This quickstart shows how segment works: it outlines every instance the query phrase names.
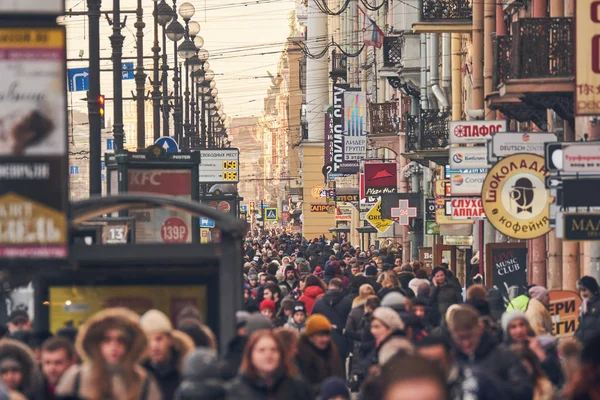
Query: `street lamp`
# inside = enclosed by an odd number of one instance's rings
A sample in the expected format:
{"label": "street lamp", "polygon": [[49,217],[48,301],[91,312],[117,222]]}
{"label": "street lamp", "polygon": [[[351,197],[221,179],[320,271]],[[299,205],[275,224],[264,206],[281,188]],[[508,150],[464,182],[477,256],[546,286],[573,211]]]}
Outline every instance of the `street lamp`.
{"label": "street lamp", "polygon": [[167,43],[167,25],[173,18],[173,9],[167,4],[165,0],[161,0],[157,5],[156,12],[156,17],[157,21],[162,27],[162,64],[161,69],[162,71],[161,80],[163,88],[162,99],[163,133],[162,131],[162,136],[169,136],[169,102],[168,79],[168,74],[169,68],[168,64]]}
{"label": "street lamp", "polygon": [[173,79],[174,85],[174,114],[173,112],[175,131],[175,136],[178,141],[180,141],[182,136],[182,127],[181,108],[179,96],[179,84],[180,80],[178,62],[178,47],[177,43],[185,37],[185,29],[177,19],[176,6],[176,0],[174,0],[173,11],[172,15],[173,19],[166,29],[166,34],[169,39],[174,42],[174,75]]}

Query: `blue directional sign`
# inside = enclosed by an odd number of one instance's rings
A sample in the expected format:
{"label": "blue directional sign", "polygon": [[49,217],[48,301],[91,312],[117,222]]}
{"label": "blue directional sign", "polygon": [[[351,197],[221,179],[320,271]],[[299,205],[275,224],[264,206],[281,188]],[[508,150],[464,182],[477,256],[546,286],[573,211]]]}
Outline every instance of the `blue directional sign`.
{"label": "blue directional sign", "polygon": [[124,62],[126,63],[122,63],[122,79],[125,80],[133,80],[134,78],[134,71],[135,73],[134,67],[134,63],[132,62]]}
{"label": "blue directional sign", "polygon": [[167,153],[175,153],[179,152],[179,148],[177,143],[173,138],[169,137],[160,137],[155,143],[155,145],[157,145],[163,148],[164,148]]}
{"label": "blue directional sign", "polygon": [[266,208],[265,211],[265,219],[269,221],[277,221],[278,217],[278,209],[276,208]]}
{"label": "blue directional sign", "polygon": [[215,221],[211,219],[205,217],[201,217],[203,218],[200,218],[200,227],[205,228],[214,228],[215,226]]}
{"label": "blue directional sign", "polygon": [[89,68],[77,68],[75,69],[68,69],[68,80],[69,92],[86,91],[89,87]]}
{"label": "blue directional sign", "polygon": [[246,212],[248,211],[247,206],[245,205],[240,205],[240,211],[245,213]]}

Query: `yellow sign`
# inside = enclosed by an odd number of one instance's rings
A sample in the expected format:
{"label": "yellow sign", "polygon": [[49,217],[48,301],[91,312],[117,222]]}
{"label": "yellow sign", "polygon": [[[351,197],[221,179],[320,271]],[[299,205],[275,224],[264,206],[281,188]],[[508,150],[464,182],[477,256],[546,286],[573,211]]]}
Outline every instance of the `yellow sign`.
{"label": "yellow sign", "polygon": [[65,33],[63,29],[51,28],[39,28],[41,29],[24,28],[20,29],[10,28],[0,29],[0,47],[5,48],[16,48],[20,49],[33,48],[58,48],[62,49],[64,47]]}
{"label": "yellow sign", "polygon": [[194,305],[206,316],[206,286],[176,285],[169,286],[163,285],[137,285],[135,286],[93,286],[51,287],[49,291],[50,331],[55,332],[64,327],[67,322],[72,321],[75,327],[79,326],[95,313],[105,308],[116,307],[127,307],[140,314],[152,309],[157,309],[164,312],[173,322],[181,309],[188,305]]}
{"label": "yellow sign", "polygon": [[482,188],[483,207],[486,215],[492,225],[504,235],[517,239],[531,239],[539,237],[550,231],[549,214],[549,206],[551,199],[549,192],[545,187],[545,177],[547,173],[544,162],[544,157],[531,154],[517,154],[505,158],[494,165],[487,175]]}
{"label": "yellow sign", "polygon": [[600,2],[596,1],[587,1],[581,0],[575,2],[575,32],[575,63],[576,67],[575,76],[576,80],[575,95],[575,115],[593,115],[600,114],[600,36],[597,34],[600,29]]}
{"label": "yellow sign", "polygon": [[311,196],[312,194],[313,198],[318,199],[325,197],[326,197],[325,187],[321,185],[317,185],[313,187],[311,191]]}
{"label": "yellow sign", "polygon": [[376,229],[381,233],[384,233],[394,223],[394,219],[385,219],[381,217],[381,201],[378,201],[371,209],[366,215],[366,220]]}
{"label": "yellow sign", "polygon": [[578,317],[582,301],[580,297],[576,292],[566,291],[549,291],[550,302],[549,311],[552,317],[553,327],[553,335],[560,337],[558,338],[572,337],[579,325]]}

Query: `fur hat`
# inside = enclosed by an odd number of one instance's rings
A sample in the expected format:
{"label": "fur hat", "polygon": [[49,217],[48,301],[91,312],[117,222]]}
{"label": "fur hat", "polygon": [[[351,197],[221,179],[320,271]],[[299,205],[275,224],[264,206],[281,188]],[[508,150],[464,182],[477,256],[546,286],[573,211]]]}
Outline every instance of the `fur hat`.
{"label": "fur hat", "polygon": [[518,319],[522,319],[528,322],[526,314],[522,311],[518,310],[511,310],[513,311],[508,311],[503,314],[502,316],[501,323],[504,334],[507,335],[508,333],[508,328],[511,322]]}
{"label": "fur hat", "polygon": [[247,336],[250,337],[252,333],[253,333],[259,330],[271,330],[273,327],[272,322],[259,312],[250,314],[248,318],[246,325]]}
{"label": "fur hat", "polygon": [[153,309],[148,311],[141,317],[140,321],[140,325],[144,331],[147,335],[151,334],[160,333],[168,333],[172,332],[173,328],[172,324],[168,317],[162,312],[155,309]]}
{"label": "fur hat", "polygon": [[260,303],[260,311],[262,311],[266,309],[270,309],[274,314],[276,310],[276,308],[275,304],[272,300],[266,299]]}
{"label": "fur hat", "polygon": [[304,334],[306,337],[311,336],[315,334],[323,332],[330,333],[333,329],[331,324],[329,320],[324,316],[320,314],[313,314],[307,319]]}
{"label": "fur hat", "polygon": [[373,318],[377,319],[386,326],[394,331],[400,330],[404,330],[404,324],[397,312],[391,308],[382,306],[375,309],[373,313]]}
{"label": "fur hat", "polygon": [[284,272],[286,275],[288,271],[294,271],[295,273],[295,269],[293,265],[291,264],[289,264],[285,266]]}
{"label": "fur hat", "polygon": [[579,290],[584,289],[584,288],[590,291],[592,294],[597,295],[599,292],[599,286],[595,278],[594,278],[590,276],[582,276],[577,282],[577,286]]}
{"label": "fur hat", "polygon": [[284,310],[293,310],[294,308],[295,303],[294,299],[288,296],[286,296],[281,302],[281,308]]}

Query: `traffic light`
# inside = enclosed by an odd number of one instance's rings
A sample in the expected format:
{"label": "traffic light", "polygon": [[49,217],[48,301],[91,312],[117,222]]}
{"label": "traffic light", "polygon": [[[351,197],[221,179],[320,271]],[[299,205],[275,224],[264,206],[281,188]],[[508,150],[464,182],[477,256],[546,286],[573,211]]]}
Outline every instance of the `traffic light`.
{"label": "traffic light", "polygon": [[105,96],[103,95],[99,95],[98,98],[99,110],[101,125],[101,129],[105,129]]}

